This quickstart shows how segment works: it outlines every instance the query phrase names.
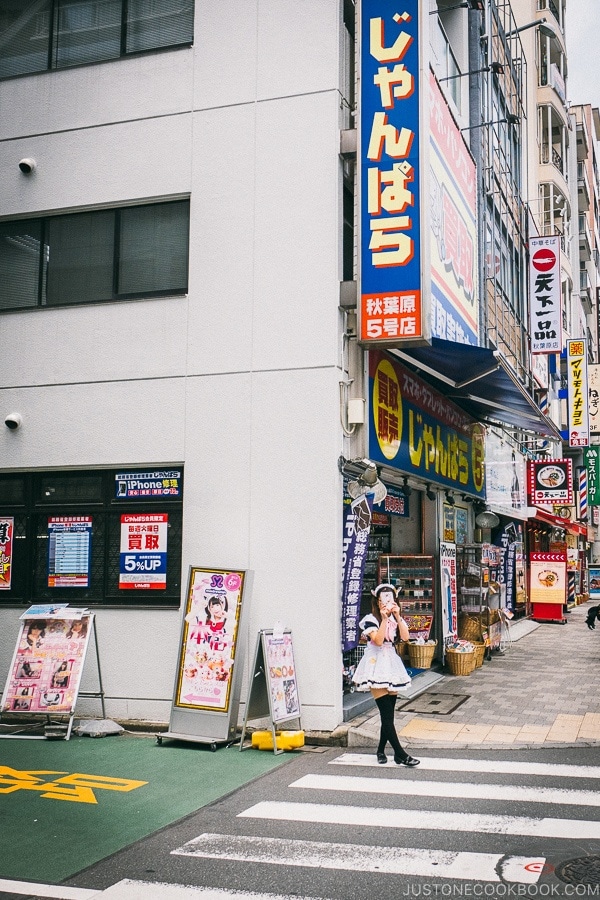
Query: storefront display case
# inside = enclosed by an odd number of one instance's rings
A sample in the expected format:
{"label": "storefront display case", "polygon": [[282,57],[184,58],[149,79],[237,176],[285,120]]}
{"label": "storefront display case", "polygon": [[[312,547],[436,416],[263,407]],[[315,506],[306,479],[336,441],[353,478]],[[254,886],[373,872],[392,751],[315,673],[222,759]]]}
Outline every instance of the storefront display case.
{"label": "storefront display case", "polygon": [[497,578],[500,561],[500,548],[490,544],[467,544],[457,547],[457,568],[458,618],[459,636],[467,639],[485,642],[488,650],[500,648],[502,624],[499,608],[502,594]]}
{"label": "storefront display case", "polygon": [[429,640],[433,619],[435,589],[434,580],[434,560],[432,556],[418,555],[390,555],[382,554],[379,559],[379,583],[389,583],[398,588],[398,601],[409,629],[411,641],[420,638]]}

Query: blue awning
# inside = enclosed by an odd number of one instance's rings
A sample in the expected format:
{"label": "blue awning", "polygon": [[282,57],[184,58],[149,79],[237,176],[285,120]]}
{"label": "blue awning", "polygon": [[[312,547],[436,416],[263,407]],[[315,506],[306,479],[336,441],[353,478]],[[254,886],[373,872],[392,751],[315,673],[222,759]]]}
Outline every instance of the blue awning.
{"label": "blue awning", "polygon": [[390,351],[394,355],[415,368],[443,394],[476,419],[496,425],[507,425],[557,440],[561,439],[560,431],[548,417],[543,414],[533,399],[497,351],[433,338],[431,345]]}

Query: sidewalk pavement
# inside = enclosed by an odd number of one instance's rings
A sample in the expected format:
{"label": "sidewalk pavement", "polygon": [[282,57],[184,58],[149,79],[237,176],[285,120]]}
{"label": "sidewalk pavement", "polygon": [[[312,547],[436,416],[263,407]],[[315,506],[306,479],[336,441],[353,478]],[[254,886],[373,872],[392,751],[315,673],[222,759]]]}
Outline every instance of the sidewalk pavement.
{"label": "sidewalk pavement", "polygon": [[[600,745],[600,693],[596,685],[600,653],[600,622],[594,632],[584,624],[589,603],[573,608],[567,616],[567,624],[518,622],[512,626],[516,640],[506,641],[504,653],[493,651],[492,658],[468,676],[453,676],[444,669],[445,677],[412,701],[398,696],[396,726],[402,743],[411,751],[417,748],[500,748],[579,747]],[[347,722],[347,743],[349,747],[376,747],[379,734],[379,715],[376,709]],[[448,714],[435,714],[436,707],[441,711],[454,707]]]}

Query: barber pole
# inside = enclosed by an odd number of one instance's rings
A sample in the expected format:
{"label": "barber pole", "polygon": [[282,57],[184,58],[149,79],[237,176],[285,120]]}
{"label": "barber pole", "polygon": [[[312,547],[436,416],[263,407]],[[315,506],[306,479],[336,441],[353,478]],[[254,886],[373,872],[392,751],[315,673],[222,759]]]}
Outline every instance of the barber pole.
{"label": "barber pole", "polygon": [[579,513],[578,518],[583,521],[586,521],[587,517],[588,507],[587,473],[587,469],[579,469]]}

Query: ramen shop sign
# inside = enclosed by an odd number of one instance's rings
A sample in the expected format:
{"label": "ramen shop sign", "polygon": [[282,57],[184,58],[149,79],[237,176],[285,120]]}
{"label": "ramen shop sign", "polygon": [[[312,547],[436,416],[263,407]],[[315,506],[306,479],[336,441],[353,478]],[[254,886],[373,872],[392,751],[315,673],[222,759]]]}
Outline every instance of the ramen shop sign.
{"label": "ramen shop sign", "polygon": [[529,275],[530,297],[530,318],[531,350],[532,354],[548,354],[562,351],[561,277],[560,272],[560,236],[543,237],[531,238],[529,243],[530,257]]}
{"label": "ramen shop sign", "polygon": [[529,461],[529,500],[532,505],[551,504],[573,505],[572,459],[546,459]]}

